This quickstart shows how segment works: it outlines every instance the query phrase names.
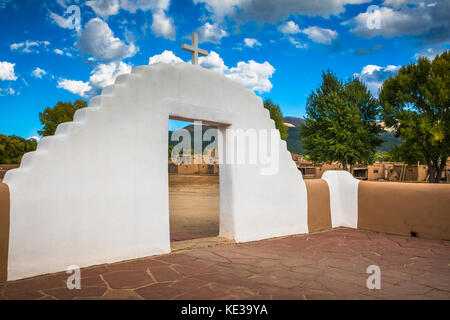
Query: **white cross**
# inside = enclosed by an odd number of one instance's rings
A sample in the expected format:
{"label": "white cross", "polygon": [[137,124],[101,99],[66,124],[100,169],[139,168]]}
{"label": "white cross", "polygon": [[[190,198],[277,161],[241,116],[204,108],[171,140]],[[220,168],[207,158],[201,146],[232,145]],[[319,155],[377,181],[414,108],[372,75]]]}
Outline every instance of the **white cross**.
{"label": "white cross", "polygon": [[188,51],[192,53],[192,64],[194,65],[198,65],[198,55],[206,56],[208,55],[208,51],[198,48],[198,34],[194,32],[191,36],[192,41],[192,45],[186,44],[182,44],[182,49]]}

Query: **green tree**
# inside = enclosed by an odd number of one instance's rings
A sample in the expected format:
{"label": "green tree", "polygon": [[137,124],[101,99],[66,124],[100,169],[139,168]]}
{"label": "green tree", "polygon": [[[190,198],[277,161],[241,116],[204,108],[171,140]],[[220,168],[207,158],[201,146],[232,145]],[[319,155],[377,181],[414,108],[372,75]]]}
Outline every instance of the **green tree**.
{"label": "green tree", "polygon": [[380,145],[382,141],[379,137],[383,130],[377,123],[379,109],[377,101],[357,77],[344,82],[329,70],[322,73],[322,83],[316,91],[312,92],[307,101],[305,125],[301,127],[300,131],[306,154],[313,162],[339,162],[343,164],[345,170],[349,167],[351,173],[356,163],[364,164],[373,163],[375,156],[376,147]]}
{"label": "green tree", "polygon": [[9,136],[4,135],[0,134],[0,163],[5,164],[19,164],[23,155],[24,154],[35,150],[37,146],[37,141],[34,139],[25,139],[21,137],[13,135]]}
{"label": "green tree", "polygon": [[38,135],[45,136],[54,135],[56,129],[59,124],[65,122],[69,122],[73,120],[73,116],[76,110],[87,107],[87,102],[83,100],[76,100],[74,103],[70,102],[58,102],[53,108],[47,107],[43,112],[39,113],[39,119],[43,126],[42,130],[38,130]]}
{"label": "green tree", "polygon": [[445,167],[447,158],[450,154],[450,54],[448,50],[437,56],[431,61],[426,58],[419,58],[418,63],[411,63],[401,68],[396,75],[391,77],[384,82],[380,91],[379,97],[382,108],[382,114],[386,125],[393,128],[396,136],[401,138],[402,144],[393,151],[397,158],[410,164],[419,161],[428,165],[429,183],[439,183],[443,171]]}
{"label": "green tree", "polygon": [[379,150],[375,151],[374,160],[379,162],[388,161],[392,161],[393,159],[393,158],[390,152],[383,151]]}
{"label": "green tree", "polygon": [[288,136],[288,129],[286,125],[284,123],[283,116],[280,108],[279,105],[274,104],[272,100],[267,98],[264,102],[264,108],[266,108],[270,113],[270,117],[275,123],[276,129],[278,129],[279,130],[281,139],[286,140]]}

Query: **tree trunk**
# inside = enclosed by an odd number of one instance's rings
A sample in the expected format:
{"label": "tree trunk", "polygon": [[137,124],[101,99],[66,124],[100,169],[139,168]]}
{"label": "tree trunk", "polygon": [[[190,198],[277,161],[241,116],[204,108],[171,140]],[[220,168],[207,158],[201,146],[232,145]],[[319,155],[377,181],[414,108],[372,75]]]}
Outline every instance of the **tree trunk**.
{"label": "tree trunk", "polygon": [[[446,159],[442,158],[438,159],[435,163],[434,161],[432,162],[430,161],[428,165],[429,178],[429,182],[432,183],[440,183],[440,178],[441,180],[442,173],[446,165]],[[441,160],[440,162],[439,164],[439,160]]]}
{"label": "tree trunk", "polygon": [[436,183],[434,182],[435,172],[435,167],[431,161],[429,161],[428,164],[428,169],[429,183]]}
{"label": "tree trunk", "polygon": [[342,164],[343,168],[343,170],[348,171],[347,168],[347,163],[343,162]]}
{"label": "tree trunk", "polygon": [[441,175],[442,177],[442,172],[443,172],[446,165],[446,159],[442,158],[439,160],[441,160],[440,164],[437,170],[436,179],[436,183],[440,183]]}

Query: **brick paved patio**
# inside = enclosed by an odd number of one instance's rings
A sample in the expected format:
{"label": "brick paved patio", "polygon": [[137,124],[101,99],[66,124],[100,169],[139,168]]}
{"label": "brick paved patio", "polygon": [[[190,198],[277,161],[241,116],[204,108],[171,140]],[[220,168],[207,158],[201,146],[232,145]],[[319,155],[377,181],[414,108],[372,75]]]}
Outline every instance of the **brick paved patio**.
{"label": "brick paved patio", "polygon": [[[347,229],[337,229],[332,231],[240,244],[229,244],[199,249],[188,250],[177,253],[81,269],[81,290],[67,290],[65,282],[69,274],[61,273],[0,284],[0,299],[450,299],[450,242],[390,235]],[[366,267],[374,264],[381,267],[381,290],[370,291],[366,287]]]}

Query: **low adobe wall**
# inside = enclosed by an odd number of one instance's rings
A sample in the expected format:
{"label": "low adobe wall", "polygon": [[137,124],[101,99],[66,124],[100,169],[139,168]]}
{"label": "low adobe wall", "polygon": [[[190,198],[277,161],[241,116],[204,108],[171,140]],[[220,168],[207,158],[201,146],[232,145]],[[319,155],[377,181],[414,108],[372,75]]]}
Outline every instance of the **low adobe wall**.
{"label": "low adobe wall", "polygon": [[450,185],[440,184],[416,183],[376,182],[368,182],[364,181],[359,183],[358,194],[358,229],[362,229],[380,232],[404,235],[410,236],[412,231],[419,237],[450,240]]}
{"label": "low adobe wall", "polygon": [[339,227],[346,227],[355,228],[378,232],[427,238],[450,240],[450,185],[446,184],[379,182],[358,181],[347,172],[343,171],[326,171],[322,179],[306,180],[308,205],[308,223],[309,233]]}
{"label": "low adobe wall", "polygon": [[[442,184],[431,184],[359,181],[350,176],[349,172],[337,171],[329,171],[324,175],[325,179],[305,180],[307,195],[307,220],[309,232],[321,231],[343,226],[379,232],[410,236],[412,231],[419,237],[450,240],[450,185]],[[10,221],[10,194],[8,186],[0,182],[0,283],[6,281],[7,277]]]}
{"label": "low adobe wall", "polygon": [[7,278],[8,253],[9,235],[10,213],[10,200],[9,189],[7,185],[3,183],[0,183],[0,283],[5,282]]}
{"label": "low adobe wall", "polygon": [[316,179],[312,180],[305,180],[307,191],[308,217],[308,228],[309,232],[315,232],[319,231],[332,229],[331,219],[330,202],[330,196],[329,189],[328,185],[326,181],[322,179]]}

